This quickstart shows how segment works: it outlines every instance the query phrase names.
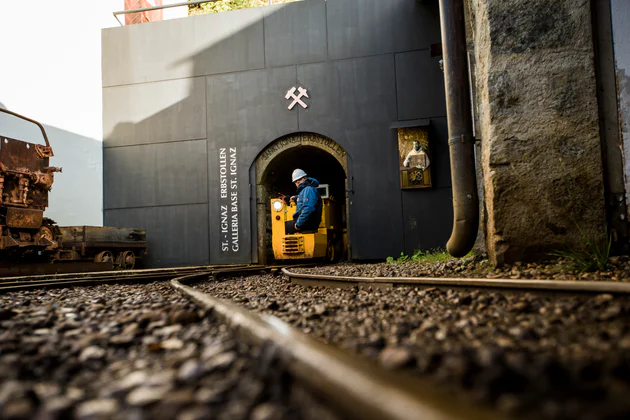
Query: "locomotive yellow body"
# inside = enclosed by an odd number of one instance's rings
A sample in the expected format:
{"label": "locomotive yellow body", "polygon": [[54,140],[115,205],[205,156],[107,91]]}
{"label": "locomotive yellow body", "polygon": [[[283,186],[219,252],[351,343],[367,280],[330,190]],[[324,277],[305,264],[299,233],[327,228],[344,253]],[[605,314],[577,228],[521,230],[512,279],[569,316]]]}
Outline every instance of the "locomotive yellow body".
{"label": "locomotive yellow body", "polygon": [[285,222],[293,220],[292,216],[296,210],[296,203],[292,202],[287,204],[281,199],[277,198],[271,200],[272,243],[275,260],[286,260],[324,258],[330,261],[338,260],[345,254],[347,233],[343,226],[342,213],[334,199],[325,194],[322,198],[322,218],[317,231],[300,232],[293,234],[285,234]]}

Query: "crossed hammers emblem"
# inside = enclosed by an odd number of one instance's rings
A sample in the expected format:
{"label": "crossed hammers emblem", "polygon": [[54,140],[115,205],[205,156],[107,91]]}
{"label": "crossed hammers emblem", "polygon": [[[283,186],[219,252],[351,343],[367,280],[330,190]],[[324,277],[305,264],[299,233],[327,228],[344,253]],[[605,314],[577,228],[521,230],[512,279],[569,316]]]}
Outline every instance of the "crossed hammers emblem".
{"label": "crossed hammers emblem", "polygon": [[[294,108],[296,104],[301,104],[299,105],[306,109],[308,105],[300,99],[304,97],[309,98],[307,90],[302,87],[297,88],[293,87],[288,90],[284,98],[288,100],[294,98],[292,102],[288,107],[289,111]],[[297,96],[295,93],[296,91],[300,93]]]}

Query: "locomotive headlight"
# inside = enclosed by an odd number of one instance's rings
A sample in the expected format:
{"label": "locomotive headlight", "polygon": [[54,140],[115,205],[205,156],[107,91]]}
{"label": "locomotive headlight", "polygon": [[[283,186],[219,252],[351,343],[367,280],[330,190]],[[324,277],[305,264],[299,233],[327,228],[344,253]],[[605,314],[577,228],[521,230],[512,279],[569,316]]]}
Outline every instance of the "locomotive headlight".
{"label": "locomotive headlight", "polygon": [[274,210],[277,212],[280,212],[282,210],[283,206],[282,202],[280,201],[274,201],[272,205]]}

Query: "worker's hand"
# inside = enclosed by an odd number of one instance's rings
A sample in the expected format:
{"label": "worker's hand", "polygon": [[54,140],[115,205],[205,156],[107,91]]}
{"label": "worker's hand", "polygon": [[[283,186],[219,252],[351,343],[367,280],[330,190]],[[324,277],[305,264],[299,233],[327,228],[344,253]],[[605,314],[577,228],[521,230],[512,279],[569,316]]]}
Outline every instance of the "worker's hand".
{"label": "worker's hand", "polygon": [[295,195],[290,197],[290,202],[296,202],[297,195],[296,197]]}
{"label": "worker's hand", "polygon": [[300,229],[297,225],[296,223],[295,226],[294,225],[296,231],[299,231]]}

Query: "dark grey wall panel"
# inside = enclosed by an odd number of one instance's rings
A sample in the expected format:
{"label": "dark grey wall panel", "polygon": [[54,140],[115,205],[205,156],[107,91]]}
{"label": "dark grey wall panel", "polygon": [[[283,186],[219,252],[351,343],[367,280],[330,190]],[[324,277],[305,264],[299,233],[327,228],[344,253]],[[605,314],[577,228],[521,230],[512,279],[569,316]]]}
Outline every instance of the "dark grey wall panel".
{"label": "dark grey wall panel", "polygon": [[442,117],[446,115],[444,80],[444,76],[439,67],[439,57],[430,58],[430,50],[423,50],[406,53],[396,54],[396,70],[398,101],[398,118],[402,120],[419,119],[437,117]]}
{"label": "dark grey wall panel", "polygon": [[121,147],[104,149],[104,209],[171,205],[182,204],[203,203],[207,202],[207,148],[205,139],[152,145]]}
{"label": "dark grey wall panel", "polygon": [[207,204],[177,206],[153,207],[131,209],[105,210],[104,224],[108,226],[121,227],[132,227],[143,228],[147,230],[148,255],[145,264],[150,267],[162,267],[188,265],[209,265],[207,211]]}
{"label": "dark grey wall panel", "polygon": [[311,93],[310,107],[305,110],[300,109],[300,130],[323,134],[338,142],[346,149],[352,160],[351,181],[353,190],[351,212],[351,238],[354,258],[381,258],[387,254],[391,255],[402,245],[402,215],[400,191],[398,184],[398,163],[396,133],[388,127],[397,119],[394,62],[393,54],[373,57],[298,66],[298,82],[307,87]]}
{"label": "dark grey wall panel", "polygon": [[345,131],[368,127],[388,127],[397,118],[394,61],[393,54],[371,57],[303,65],[298,66],[298,83],[308,89],[311,97],[308,109],[299,109],[299,130],[319,132],[323,129],[333,132],[338,136]]}
{"label": "dark grey wall panel", "polygon": [[205,78],[200,77],[160,82],[103,88],[103,115],[104,147],[109,147],[156,143],[181,140],[206,139],[206,119]]}
{"label": "dark grey wall panel", "polygon": [[405,234],[404,252],[409,255],[418,250],[427,250],[445,247],[452,229],[453,215],[452,194],[450,188],[440,188],[440,189],[406,190],[402,193],[404,210],[403,215],[404,230]]}
{"label": "dark grey wall panel", "polygon": [[103,87],[222,73],[255,69],[264,67],[264,51],[263,12],[262,8],[250,8],[231,12],[162,21],[145,24],[106,29],[102,30],[102,49],[103,63],[117,63],[103,66]]}
{"label": "dark grey wall panel", "polygon": [[362,147],[351,147],[353,165],[351,185],[354,192],[351,197],[351,236],[353,257],[359,259],[382,259],[391,255],[396,255],[403,241],[401,193],[398,173],[397,137],[388,128],[357,130],[348,133],[349,142],[355,145],[363,141]]}
{"label": "dark grey wall panel", "polygon": [[439,11],[435,4],[423,4],[414,0],[328,0],[327,4],[329,59],[337,59],[415,50],[428,48],[431,44],[440,42]]}
{"label": "dark grey wall panel", "polygon": [[266,66],[275,67],[304,63],[324,61],[327,57],[326,11],[325,10],[326,4],[324,0],[310,0],[288,5],[278,5],[265,8],[265,36]]}
{"label": "dark grey wall panel", "polygon": [[448,142],[448,130],[446,117],[445,118],[431,119],[431,123],[429,127],[429,132],[431,167],[431,172],[433,189],[440,188],[449,188],[452,184],[451,180],[450,161],[450,156]]}
{"label": "dark grey wall panel", "polygon": [[[219,263],[243,263],[252,261],[253,225],[251,166],[258,154],[270,143],[292,132],[313,132],[332,138],[347,150],[351,192],[350,227],[354,258],[380,259],[419,247],[437,247],[450,232],[450,175],[443,95],[439,90],[442,75],[427,54],[429,46],[440,41],[437,6],[410,0],[309,0],[304,2],[104,30],[103,35],[104,124],[106,135],[104,154],[105,223],[114,226],[135,226],[147,228],[150,244],[149,266]],[[396,130],[389,128],[394,121],[429,117],[434,189],[420,191],[400,190]],[[287,109],[286,91],[301,85],[309,90],[308,108]],[[413,218],[434,221],[425,229],[407,227]]]}
{"label": "dark grey wall panel", "polygon": [[[297,109],[287,110],[288,102],[284,97],[288,89],[296,85],[296,69],[292,66],[288,67],[207,77],[208,119],[208,188],[210,200],[209,217],[211,252],[211,261],[215,263],[224,262],[237,263],[251,261],[251,239],[249,177],[249,169],[258,153],[267,145],[283,135],[297,131]],[[236,179],[237,183],[238,205],[239,247],[238,251],[233,251],[231,246],[224,252],[221,246],[225,239],[225,234],[221,228],[221,205],[229,205],[229,201],[220,197],[220,171],[221,165],[220,150],[225,149],[229,160],[231,149],[235,149],[237,161],[237,173],[235,178],[228,172],[229,180]]]}

